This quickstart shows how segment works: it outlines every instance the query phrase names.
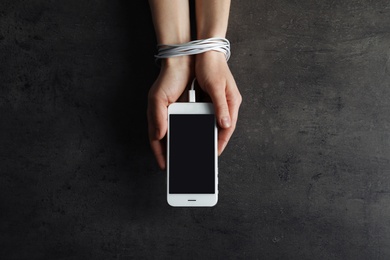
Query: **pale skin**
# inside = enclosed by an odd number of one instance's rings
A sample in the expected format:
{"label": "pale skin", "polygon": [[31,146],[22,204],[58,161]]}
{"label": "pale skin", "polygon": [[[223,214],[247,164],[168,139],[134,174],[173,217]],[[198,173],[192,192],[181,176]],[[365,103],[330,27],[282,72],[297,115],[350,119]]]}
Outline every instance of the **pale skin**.
{"label": "pale skin", "polygon": [[[164,59],[161,64],[160,74],[149,91],[147,112],[149,137],[150,143],[160,169],[166,169],[166,147],[164,138],[167,131],[167,109],[170,104],[176,102],[185,91],[187,86],[195,76],[200,86],[210,97],[214,105],[219,128],[218,135],[218,151],[219,155],[223,152],[235,129],[239,110],[242,99],[232,74],[229,68],[223,53],[212,51],[201,54]],[[149,0],[152,13],[158,44],[172,44],[189,42],[191,39],[189,11],[189,2],[184,0]],[[230,0],[196,0],[196,15],[197,39],[204,39],[214,37],[225,37],[227,28],[230,4]]]}

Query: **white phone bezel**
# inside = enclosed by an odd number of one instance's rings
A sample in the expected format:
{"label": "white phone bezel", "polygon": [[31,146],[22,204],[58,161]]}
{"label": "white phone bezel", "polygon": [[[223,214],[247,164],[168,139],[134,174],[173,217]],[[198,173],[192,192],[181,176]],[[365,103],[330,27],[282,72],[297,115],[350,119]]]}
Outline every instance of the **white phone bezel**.
{"label": "white phone bezel", "polygon": [[169,160],[170,152],[169,148],[170,134],[170,118],[169,120],[171,114],[214,114],[214,108],[212,103],[200,103],[196,102],[192,103],[181,103],[179,102],[171,104],[168,108],[168,120],[167,143],[167,200],[168,204],[174,207],[211,207],[217,204],[218,198],[218,147],[217,149],[218,132],[216,122],[215,125],[214,143],[215,150],[214,154],[215,160],[215,194],[169,194]]}

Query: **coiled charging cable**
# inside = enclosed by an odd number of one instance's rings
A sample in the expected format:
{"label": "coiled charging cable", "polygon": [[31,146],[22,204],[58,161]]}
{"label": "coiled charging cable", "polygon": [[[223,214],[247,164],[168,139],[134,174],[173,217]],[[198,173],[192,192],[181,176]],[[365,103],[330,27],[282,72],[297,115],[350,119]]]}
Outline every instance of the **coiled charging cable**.
{"label": "coiled charging cable", "polygon": [[158,53],[155,56],[156,60],[161,59],[173,57],[190,55],[194,55],[202,53],[209,51],[218,51],[224,53],[227,61],[229,60],[231,52],[230,51],[230,42],[225,38],[210,38],[206,39],[191,41],[187,43],[179,44],[161,44],[157,45],[158,49]]}
{"label": "coiled charging cable", "polygon": [[[202,53],[209,51],[218,51],[224,53],[227,61],[229,60],[231,54],[230,47],[230,42],[225,38],[207,38],[209,39],[204,39],[192,41],[186,43],[180,44],[161,44],[157,45],[158,49],[158,52],[155,56],[156,60],[173,57],[183,56],[190,55],[194,55]],[[194,86],[196,79],[195,77],[191,85],[191,89],[189,90],[188,95],[189,102],[196,102]]]}

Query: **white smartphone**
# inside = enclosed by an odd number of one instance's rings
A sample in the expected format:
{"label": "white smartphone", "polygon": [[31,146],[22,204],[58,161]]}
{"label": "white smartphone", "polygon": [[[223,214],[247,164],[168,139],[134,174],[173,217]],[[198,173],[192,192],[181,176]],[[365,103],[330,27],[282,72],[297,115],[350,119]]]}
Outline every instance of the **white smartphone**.
{"label": "white smartphone", "polygon": [[218,198],[218,179],[217,128],[214,110],[212,103],[192,103],[173,103],[168,108],[167,154],[167,200],[169,205],[176,207],[210,207],[216,205]]}

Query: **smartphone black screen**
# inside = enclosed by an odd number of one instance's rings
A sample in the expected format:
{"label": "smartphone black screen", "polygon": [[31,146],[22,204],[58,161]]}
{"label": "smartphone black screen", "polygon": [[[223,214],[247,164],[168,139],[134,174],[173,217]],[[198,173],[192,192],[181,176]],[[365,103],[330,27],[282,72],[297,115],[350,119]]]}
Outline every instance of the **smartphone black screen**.
{"label": "smartphone black screen", "polygon": [[169,162],[169,193],[174,194],[214,194],[215,192],[215,147],[215,116],[212,114],[170,114],[170,134],[169,147],[170,151]]}

